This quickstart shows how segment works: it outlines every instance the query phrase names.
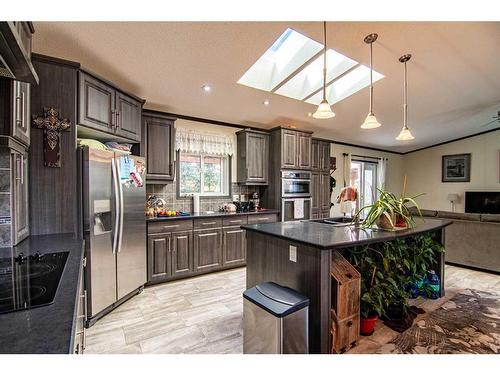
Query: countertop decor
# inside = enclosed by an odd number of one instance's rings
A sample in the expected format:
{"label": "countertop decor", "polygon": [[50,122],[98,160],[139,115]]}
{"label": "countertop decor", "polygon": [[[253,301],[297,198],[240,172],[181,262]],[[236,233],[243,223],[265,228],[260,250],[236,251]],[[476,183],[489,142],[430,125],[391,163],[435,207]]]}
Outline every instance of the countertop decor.
{"label": "countertop decor", "polygon": [[211,213],[203,212],[193,213],[189,215],[185,216],[170,216],[162,217],[146,218],[146,222],[153,222],[169,220],[173,220],[194,219],[199,218],[218,217],[222,217],[244,215],[248,215],[271,214],[278,214],[281,210],[273,209],[265,209],[260,211],[238,212],[215,212]]}

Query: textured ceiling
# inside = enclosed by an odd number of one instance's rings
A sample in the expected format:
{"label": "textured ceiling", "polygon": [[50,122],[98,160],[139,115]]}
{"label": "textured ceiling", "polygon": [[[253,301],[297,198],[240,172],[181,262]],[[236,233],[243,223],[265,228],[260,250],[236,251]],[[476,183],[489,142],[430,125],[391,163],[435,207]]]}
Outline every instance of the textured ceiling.
{"label": "textured ceiling", "polygon": [[[240,124],[266,128],[278,125],[290,125],[314,131],[317,137],[404,152],[498,127],[498,123],[483,127],[500,108],[500,48],[500,23],[446,22],[328,22],[328,46],[364,64],[369,64],[369,50],[363,41],[365,35],[376,31],[380,37],[374,46],[374,68],[386,76],[375,84],[374,111],[383,127],[372,130],[359,129],[368,111],[368,88],[361,91],[335,105],[336,118],[328,120],[314,120],[306,115],[316,109],[313,105],[239,85],[237,81],[286,28],[290,27],[318,41],[322,41],[322,24],[318,22],[118,22],[114,23],[76,22],[35,22],[34,51],[40,53],[76,61],[146,100],[146,108]],[[408,64],[409,96],[409,125],[416,139],[405,144],[394,140],[402,125],[402,86],[403,68],[397,59],[406,52],[414,56]],[[199,88],[206,82],[214,87],[208,95]],[[270,106],[262,106],[263,99],[270,99]]]}

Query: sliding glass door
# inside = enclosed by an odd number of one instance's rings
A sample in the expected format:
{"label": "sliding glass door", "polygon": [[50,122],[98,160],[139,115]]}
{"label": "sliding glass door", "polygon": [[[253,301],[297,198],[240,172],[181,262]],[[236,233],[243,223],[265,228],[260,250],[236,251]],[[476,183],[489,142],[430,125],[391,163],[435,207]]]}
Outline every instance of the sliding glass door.
{"label": "sliding glass door", "polygon": [[[373,162],[357,160],[352,160],[351,165],[351,186],[356,187],[359,195],[359,201],[360,207],[373,204],[373,203],[377,198],[377,164]],[[368,210],[365,210],[361,215],[362,219],[367,214]],[[356,207],[357,212],[358,207]]]}

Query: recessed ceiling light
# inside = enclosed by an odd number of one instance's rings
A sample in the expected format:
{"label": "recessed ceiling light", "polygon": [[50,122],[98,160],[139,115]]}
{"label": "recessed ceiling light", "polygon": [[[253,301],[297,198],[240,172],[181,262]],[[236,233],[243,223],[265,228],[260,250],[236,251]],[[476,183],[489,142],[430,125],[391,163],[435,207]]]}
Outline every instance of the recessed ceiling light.
{"label": "recessed ceiling light", "polygon": [[201,87],[204,92],[210,92],[212,88],[211,87],[211,86],[206,84]]}
{"label": "recessed ceiling light", "polygon": [[312,113],[310,112],[308,112],[307,115],[308,117],[312,117]]}
{"label": "recessed ceiling light", "polygon": [[271,102],[267,99],[266,99],[263,101],[263,105],[268,106],[270,103]]}

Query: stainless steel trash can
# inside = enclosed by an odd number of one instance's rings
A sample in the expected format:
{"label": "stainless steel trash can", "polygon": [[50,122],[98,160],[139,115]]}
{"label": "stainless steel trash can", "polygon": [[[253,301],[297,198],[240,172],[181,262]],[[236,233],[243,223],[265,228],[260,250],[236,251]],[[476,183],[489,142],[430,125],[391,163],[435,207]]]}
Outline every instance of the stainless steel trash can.
{"label": "stainless steel trash can", "polygon": [[265,282],[243,292],[244,301],[243,310],[243,353],[248,354],[308,354],[308,319],[309,299],[290,288],[281,286],[272,282]]}

